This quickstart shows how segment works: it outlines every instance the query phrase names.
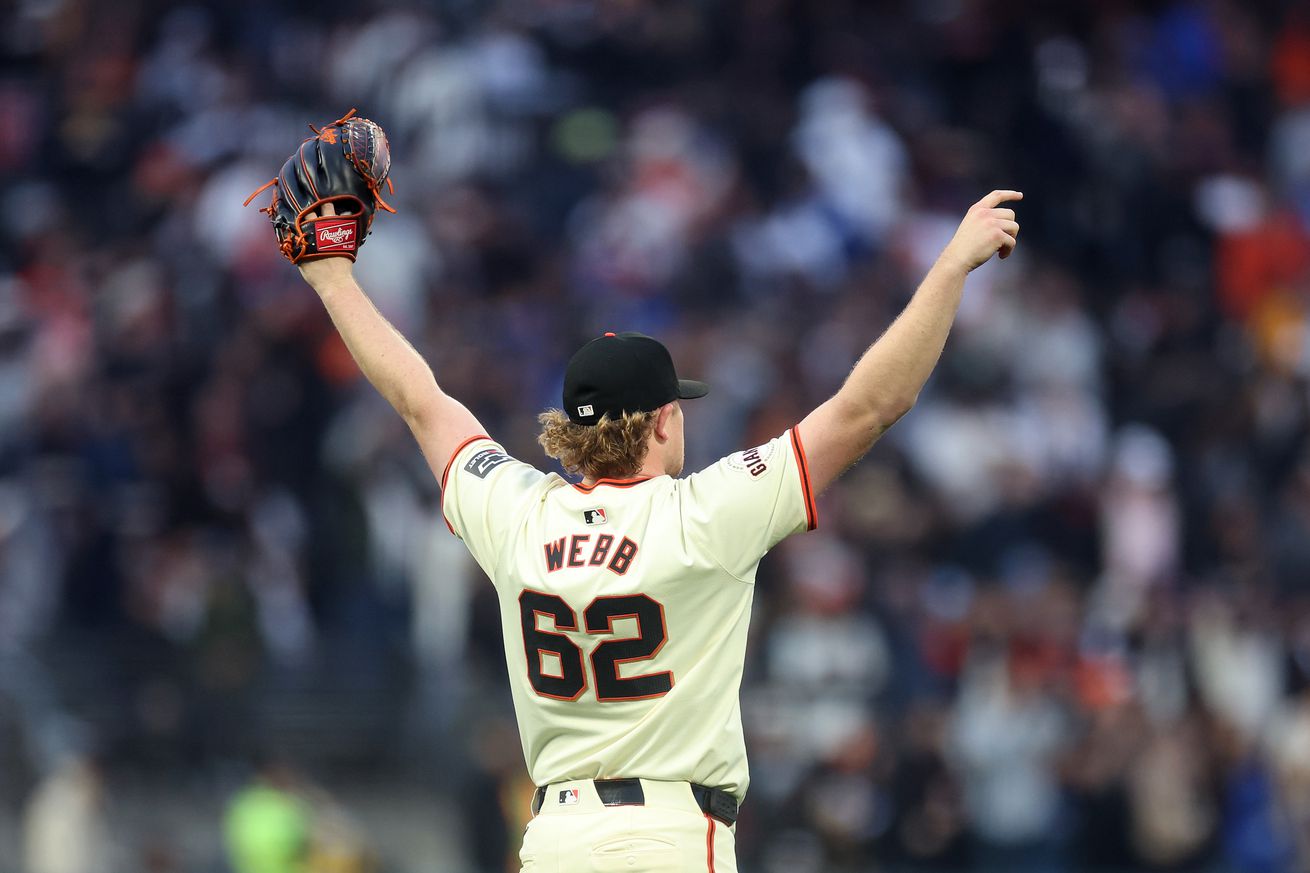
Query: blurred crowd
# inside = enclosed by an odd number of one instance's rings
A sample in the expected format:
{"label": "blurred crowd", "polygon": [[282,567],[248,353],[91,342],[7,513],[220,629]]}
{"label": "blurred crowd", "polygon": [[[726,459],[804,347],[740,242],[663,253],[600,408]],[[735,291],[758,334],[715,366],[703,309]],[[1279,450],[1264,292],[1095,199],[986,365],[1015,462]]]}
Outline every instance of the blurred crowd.
{"label": "blurred crowd", "polygon": [[[1310,8],[1293,0],[1123,0],[1053,4],[1024,0],[468,0],[312,3],[19,0],[0,11],[0,813],[36,821],[62,783],[84,807],[125,773],[199,773],[259,753],[277,724],[268,707],[318,681],[329,688],[310,722],[362,725],[348,752],[377,766],[433,768],[432,789],[465,786],[470,870],[504,870],[526,807],[521,761],[484,741],[505,732],[504,660],[490,588],[441,522],[438,491],[402,424],[361,378],[309,289],[277,254],[266,219],[241,200],[271,177],[307,129],[357,107],[391,135],[398,215],[380,215],[356,267],[362,286],[432,364],[439,380],[519,457],[542,464],[533,413],[558,402],[563,362],[580,343],[606,329],[637,329],[666,339],[682,372],[711,383],[711,398],[687,409],[690,469],[780,433],[836,389],[856,356],[900,309],[970,203],[993,186],[1023,189],[1019,253],[975,273],[942,364],[914,411],[820,501],[820,531],[788,541],[762,564],[743,702],[754,780],[737,833],[744,869],[764,871],[971,870],[1226,870],[1268,873],[1310,868]],[[417,743],[364,723],[381,698],[419,725]],[[294,806],[259,793],[235,796],[228,821],[261,802],[300,829]],[[393,846],[396,870],[422,866]],[[72,873],[33,860],[15,870]]]}

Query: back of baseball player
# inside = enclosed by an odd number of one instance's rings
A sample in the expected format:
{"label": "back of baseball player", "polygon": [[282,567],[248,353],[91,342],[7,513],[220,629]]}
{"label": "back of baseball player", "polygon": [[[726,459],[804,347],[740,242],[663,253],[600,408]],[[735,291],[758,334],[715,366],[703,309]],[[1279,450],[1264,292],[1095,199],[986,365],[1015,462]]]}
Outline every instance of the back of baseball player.
{"label": "back of baseball player", "polygon": [[[446,477],[443,506],[448,520],[496,585],[511,685],[528,770],[539,790],[523,851],[524,869],[553,869],[549,846],[588,846],[599,867],[610,852],[622,855],[621,869],[706,869],[735,870],[730,829],[749,781],[738,699],[756,569],[761,556],[781,538],[814,526],[814,510],[800,441],[792,431],[757,448],[739,452],[688,478],[634,478],[577,486],[512,459],[490,439],[474,439],[456,453]],[[606,802],[626,809],[607,812]]]}
{"label": "back of baseball player", "polygon": [[[816,526],[815,498],[912,407],[941,354],[969,272],[998,253],[1003,259],[1014,249],[1019,228],[1013,210],[1002,205],[1023,195],[1001,189],[975,203],[901,314],[861,357],[838,392],[781,435],[684,478],[682,401],[704,396],[708,386],[677,377],[667,348],[640,334],[605,334],[579,349],[565,370],[563,408],[543,414],[542,446],[583,481],[576,485],[509,456],[465,406],[442,391],[426,363],[382,317],[354,280],[349,259],[292,257],[319,295],[347,346],[369,380],[403,416],[441,484],[446,521],[490,577],[498,595],[509,676],[527,766],[537,788],[521,854],[523,871],[546,873],[582,870],[735,872],[735,821],[749,781],[738,699],[756,569],[762,556],[786,536]],[[333,213],[327,200],[297,218],[312,222]]]}
{"label": "back of baseball player", "polygon": [[[738,700],[756,568],[762,554],[787,535],[815,526],[815,511],[800,438],[791,431],[761,446],[734,454],[687,478],[637,476],[575,485],[516,460],[488,438],[474,437],[456,451],[443,478],[443,511],[497,588],[512,692],[528,770],[538,789],[522,855],[524,869],[587,869],[576,851],[589,851],[594,867],[644,870],[735,869],[731,832],[749,778]],[[564,402],[576,426],[632,403],[642,405],[703,393],[704,386],[676,379],[667,351],[648,336],[610,334],[589,344],[570,361]],[[665,387],[642,404],[640,384],[653,379]],[[555,846],[569,846],[567,859],[552,858]]]}

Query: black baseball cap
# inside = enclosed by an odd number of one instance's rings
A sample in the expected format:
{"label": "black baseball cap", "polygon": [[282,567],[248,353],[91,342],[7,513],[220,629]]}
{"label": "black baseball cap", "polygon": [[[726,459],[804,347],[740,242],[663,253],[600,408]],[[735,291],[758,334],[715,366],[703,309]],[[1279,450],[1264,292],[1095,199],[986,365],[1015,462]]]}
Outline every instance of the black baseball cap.
{"label": "black baseball cap", "polygon": [[608,332],[583,346],[569,361],[564,378],[563,401],[564,410],[572,422],[583,425],[595,425],[605,413],[614,421],[623,413],[652,411],[676,399],[690,399],[705,396],[709,389],[706,383],[678,378],[669,352],[666,347],[653,338],[636,332]]}

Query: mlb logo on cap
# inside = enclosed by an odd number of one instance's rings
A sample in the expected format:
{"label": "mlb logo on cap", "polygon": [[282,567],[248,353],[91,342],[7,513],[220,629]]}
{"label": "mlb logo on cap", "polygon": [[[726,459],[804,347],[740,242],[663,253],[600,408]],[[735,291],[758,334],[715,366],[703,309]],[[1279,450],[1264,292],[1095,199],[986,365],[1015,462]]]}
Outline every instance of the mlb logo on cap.
{"label": "mlb logo on cap", "polygon": [[565,789],[560,791],[558,804],[565,805],[576,805],[579,801],[579,789]]}
{"label": "mlb logo on cap", "polygon": [[579,417],[588,417],[594,415],[594,410],[593,405],[588,404],[586,405],[579,406],[577,411]]}
{"label": "mlb logo on cap", "polygon": [[588,525],[601,525],[606,523],[607,519],[605,510],[602,508],[596,508],[583,511],[584,523]]}

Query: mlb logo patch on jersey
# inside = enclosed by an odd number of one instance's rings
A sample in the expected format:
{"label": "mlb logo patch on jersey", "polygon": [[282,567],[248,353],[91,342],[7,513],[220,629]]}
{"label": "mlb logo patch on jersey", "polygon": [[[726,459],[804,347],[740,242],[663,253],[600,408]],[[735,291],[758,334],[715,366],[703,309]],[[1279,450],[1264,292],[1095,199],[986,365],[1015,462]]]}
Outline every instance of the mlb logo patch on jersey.
{"label": "mlb logo patch on jersey", "polygon": [[561,805],[576,805],[579,801],[579,790],[575,788],[573,789],[565,789],[560,791],[558,803]]}
{"label": "mlb logo patch on jersey", "polygon": [[607,520],[606,512],[604,508],[595,508],[582,511],[583,515],[584,523],[592,526],[605,524]]}
{"label": "mlb logo patch on jersey", "polygon": [[496,467],[511,460],[509,456],[499,449],[490,447],[480,450],[472,455],[464,466],[465,471],[484,479]]}

